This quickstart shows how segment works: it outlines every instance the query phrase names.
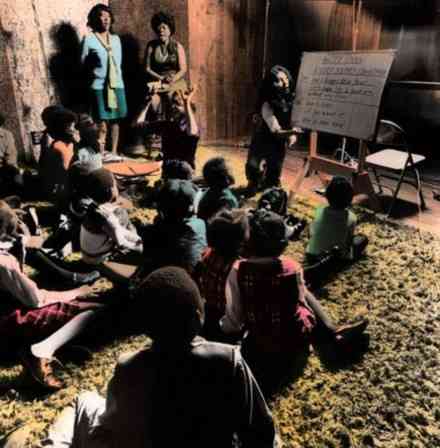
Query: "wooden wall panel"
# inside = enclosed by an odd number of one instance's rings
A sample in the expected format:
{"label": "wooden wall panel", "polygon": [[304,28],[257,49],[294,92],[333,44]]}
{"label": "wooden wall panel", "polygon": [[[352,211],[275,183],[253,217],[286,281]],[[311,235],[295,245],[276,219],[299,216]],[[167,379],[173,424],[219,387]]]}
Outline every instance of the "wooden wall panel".
{"label": "wooden wall panel", "polygon": [[188,2],[189,14],[189,37],[191,52],[190,70],[192,82],[198,85],[197,101],[202,131],[204,140],[221,140],[237,138],[249,134],[249,118],[254,108],[258,86],[261,80],[263,50],[264,2],[249,0],[198,0],[193,2]]}

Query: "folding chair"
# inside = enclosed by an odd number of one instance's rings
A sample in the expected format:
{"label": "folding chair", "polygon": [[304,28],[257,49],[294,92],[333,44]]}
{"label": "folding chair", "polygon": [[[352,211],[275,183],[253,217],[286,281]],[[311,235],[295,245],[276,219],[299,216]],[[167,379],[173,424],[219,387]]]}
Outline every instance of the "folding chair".
{"label": "folding chair", "polygon": [[[422,155],[416,154],[411,151],[411,146],[406,133],[399,125],[392,121],[382,119],[380,121],[376,140],[373,144],[369,145],[369,150],[376,151],[366,157],[366,166],[372,169],[380,194],[383,194],[384,185],[380,182],[382,177],[397,181],[394,191],[392,187],[387,186],[393,193],[392,201],[389,207],[387,215],[390,215],[403,182],[415,186],[420,202],[421,209],[426,209],[426,204],[423,195],[420,172],[416,166],[426,158]],[[408,174],[413,174],[413,179],[404,176]]]}

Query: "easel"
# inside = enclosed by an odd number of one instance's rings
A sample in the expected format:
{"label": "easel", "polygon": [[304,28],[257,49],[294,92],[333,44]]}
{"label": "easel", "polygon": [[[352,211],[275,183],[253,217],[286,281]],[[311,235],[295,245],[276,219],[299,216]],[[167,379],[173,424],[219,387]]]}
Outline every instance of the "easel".
{"label": "easel", "polygon": [[[310,136],[310,153],[303,168],[295,180],[289,193],[289,206],[297,193],[305,177],[316,171],[324,185],[327,180],[319,173],[325,173],[332,176],[339,175],[347,177],[351,177],[355,195],[364,194],[367,196],[371,207],[374,211],[381,211],[381,205],[378,199],[365,166],[365,159],[367,155],[367,148],[366,144],[363,140],[359,140],[359,159],[357,167],[350,166],[343,163],[346,141],[346,137],[343,137],[343,150],[341,162],[320,156],[318,153],[318,131],[312,130]],[[352,50],[356,52],[359,30],[359,25],[362,9],[362,0],[353,0],[352,29]]]}
{"label": "easel", "polygon": [[[347,177],[351,177],[355,195],[364,194],[368,197],[371,208],[376,211],[380,211],[381,207],[380,203],[376,195],[367,170],[365,168],[365,160],[367,153],[367,148],[365,142],[361,140],[359,143],[359,162],[357,167],[353,167],[334,160],[323,157],[318,154],[318,131],[312,131],[310,135],[310,153],[304,166],[296,178],[289,193],[289,205],[291,204],[304,179],[312,172],[325,173],[333,176],[338,175]],[[321,176],[321,180],[325,182]]]}

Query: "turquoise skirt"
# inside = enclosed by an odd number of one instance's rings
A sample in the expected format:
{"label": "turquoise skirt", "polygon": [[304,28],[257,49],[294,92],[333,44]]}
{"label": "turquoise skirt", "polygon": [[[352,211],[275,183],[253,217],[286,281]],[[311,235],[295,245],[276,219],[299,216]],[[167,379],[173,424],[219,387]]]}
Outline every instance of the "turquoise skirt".
{"label": "turquoise skirt", "polygon": [[91,89],[91,97],[92,115],[95,120],[98,121],[115,120],[124,118],[127,114],[127,106],[125,94],[125,90],[122,88],[115,89],[118,107],[114,109],[109,109],[107,106],[106,97],[105,99],[106,91],[103,89],[99,90]]}

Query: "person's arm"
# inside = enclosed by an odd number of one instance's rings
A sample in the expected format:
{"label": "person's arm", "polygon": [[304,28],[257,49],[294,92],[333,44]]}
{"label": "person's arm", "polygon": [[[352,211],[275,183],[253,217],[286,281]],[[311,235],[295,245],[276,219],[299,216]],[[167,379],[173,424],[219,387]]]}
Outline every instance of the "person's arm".
{"label": "person's arm", "polygon": [[15,140],[12,133],[8,131],[7,136],[7,143],[6,147],[4,163],[8,165],[16,167],[18,166],[17,157],[17,150],[15,142]]}
{"label": "person's arm", "polygon": [[136,118],[134,119],[132,127],[142,128],[147,129],[146,120],[146,116],[151,106],[151,101],[150,99],[140,111]]}
{"label": "person's arm", "polygon": [[187,130],[187,134],[191,136],[199,136],[199,130],[194,111],[191,105],[191,101],[195,90],[191,88],[188,94],[182,94],[184,102],[186,119],[188,124]]}
{"label": "person's arm", "polygon": [[84,64],[89,53],[90,48],[89,47],[88,43],[88,39],[85,37],[82,42],[81,49],[81,63]]}
{"label": "person's arm", "polygon": [[74,402],[69,404],[61,413],[50,428],[48,436],[44,441],[44,446],[55,448],[65,448],[74,447],[75,434],[76,430],[77,413],[76,400]]}
{"label": "person's arm", "polygon": [[64,168],[67,171],[69,167],[73,155],[73,151],[69,151],[68,148],[68,144],[61,142],[55,142],[53,145],[53,150],[61,160]]}
{"label": "person's arm", "polygon": [[179,71],[173,76],[172,81],[172,82],[176,82],[183,78],[186,75],[187,71],[187,60],[185,51],[183,46],[179,43],[177,43],[177,52]]}
{"label": "person's arm", "polygon": [[2,282],[2,287],[10,292],[16,300],[31,308],[35,308],[47,305],[56,302],[68,302],[90,291],[90,287],[82,287],[66,291],[50,291],[39,288],[36,283],[23,273],[16,258],[9,254],[3,257],[0,278]]}
{"label": "person's arm", "polygon": [[293,129],[283,130],[277,118],[274,113],[272,108],[268,102],[264,102],[262,106],[261,113],[262,118],[268,127],[272,134],[273,134],[281,139],[287,139],[296,134],[296,131]]}
{"label": "person's arm", "polygon": [[130,231],[130,230],[122,226],[119,221],[117,216],[113,212],[107,216],[107,217],[105,222],[103,226],[103,230],[115,243],[119,248],[124,249],[129,249],[137,252],[142,253],[143,247],[142,240],[135,229]]}
{"label": "person's arm", "polygon": [[240,354],[239,350],[235,350],[235,368],[234,381],[236,404],[232,411],[236,413],[235,421],[236,423],[236,433],[243,448],[274,448],[278,446],[278,440],[272,416],[261,391],[249,367]]}
{"label": "person's arm", "polygon": [[145,66],[146,73],[154,79],[161,81],[165,80],[164,79],[164,76],[162,76],[158,73],[151,69],[151,61],[153,53],[153,48],[151,44],[148,44],[147,47],[146,51]]}
{"label": "person's arm", "polygon": [[224,333],[228,334],[239,333],[243,327],[243,311],[242,309],[240,292],[238,284],[238,278],[237,278],[239,262],[236,262],[232,268],[227,278],[225,289],[226,305],[225,314],[220,321],[220,325]]}

